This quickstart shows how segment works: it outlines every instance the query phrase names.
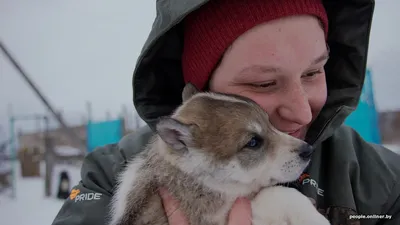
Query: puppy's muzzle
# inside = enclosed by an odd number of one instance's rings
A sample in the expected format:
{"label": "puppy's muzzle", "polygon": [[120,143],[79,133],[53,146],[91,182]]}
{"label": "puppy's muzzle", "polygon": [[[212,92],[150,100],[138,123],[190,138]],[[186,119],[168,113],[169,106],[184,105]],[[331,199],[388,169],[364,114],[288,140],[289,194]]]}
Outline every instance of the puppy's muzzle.
{"label": "puppy's muzzle", "polygon": [[306,143],[304,144],[298,149],[299,153],[299,157],[304,160],[309,160],[311,158],[313,151],[314,153],[314,148],[310,145]]}

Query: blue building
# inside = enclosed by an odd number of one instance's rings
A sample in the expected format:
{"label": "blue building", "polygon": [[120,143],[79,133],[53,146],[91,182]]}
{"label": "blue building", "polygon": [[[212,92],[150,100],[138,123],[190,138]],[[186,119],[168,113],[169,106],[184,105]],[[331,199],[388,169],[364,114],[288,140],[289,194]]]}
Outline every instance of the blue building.
{"label": "blue building", "polygon": [[345,124],[355,129],[366,141],[378,144],[381,144],[381,137],[379,128],[378,115],[375,105],[374,95],[374,91],[371,76],[372,76],[371,69],[367,69],[366,75],[362,92],[359,103],[356,110],[346,119]]}
{"label": "blue building", "polygon": [[110,120],[97,122],[89,121],[87,125],[87,146],[88,152],[93,151],[97,147],[104,146],[104,145],[117,143],[123,137],[125,128],[124,127],[124,119],[117,119],[115,120]]}

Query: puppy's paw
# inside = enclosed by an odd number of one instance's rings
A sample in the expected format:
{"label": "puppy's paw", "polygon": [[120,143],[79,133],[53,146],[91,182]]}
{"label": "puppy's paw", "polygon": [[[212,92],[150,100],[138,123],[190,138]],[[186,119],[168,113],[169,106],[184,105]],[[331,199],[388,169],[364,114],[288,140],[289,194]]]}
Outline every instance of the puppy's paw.
{"label": "puppy's paw", "polygon": [[317,211],[311,200],[295,189],[285,187],[277,186],[263,189],[255,198],[252,202],[253,220],[253,225],[301,225],[305,224],[310,225],[330,225],[329,221]]}

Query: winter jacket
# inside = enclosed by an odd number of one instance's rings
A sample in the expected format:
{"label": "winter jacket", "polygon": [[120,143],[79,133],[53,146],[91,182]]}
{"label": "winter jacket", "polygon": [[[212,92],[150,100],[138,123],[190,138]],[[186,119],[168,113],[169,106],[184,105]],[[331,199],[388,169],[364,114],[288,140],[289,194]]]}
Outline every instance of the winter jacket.
{"label": "winter jacket", "polygon": [[[328,95],[326,105],[310,128],[306,140],[316,148],[310,165],[299,179],[291,184],[305,195],[315,200],[318,210],[328,218],[333,225],[355,224],[370,225],[400,225],[400,156],[380,146],[368,143],[353,130],[343,125],[344,120],[355,108],[359,100],[365,76],[369,37],[374,5],[374,0],[323,0],[329,19],[328,43],[330,48],[330,58],[325,68],[327,77]],[[116,176],[124,167],[129,159],[142,150],[153,133],[157,118],[168,115],[181,103],[181,94],[184,84],[181,68],[182,38],[182,18],[209,0],[158,0],[156,4],[157,8],[157,15],[150,34],[138,59],[133,76],[133,100],[138,113],[148,126],[126,136],[118,143],[102,147],[87,155],[82,166],[80,183],[75,186],[54,220],[53,225],[101,225],[106,224],[110,200],[113,194],[116,182]]]}

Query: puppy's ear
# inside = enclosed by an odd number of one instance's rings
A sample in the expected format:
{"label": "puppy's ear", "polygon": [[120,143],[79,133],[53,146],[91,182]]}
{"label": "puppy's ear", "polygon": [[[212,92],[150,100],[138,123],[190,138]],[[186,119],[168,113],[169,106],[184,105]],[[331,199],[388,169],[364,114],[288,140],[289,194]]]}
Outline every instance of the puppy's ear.
{"label": "puppy's ear", "polygon": [[182,151],[183,151],[187,150],[187,146],[191,143],[193,137],[192,134],[191,125],[184,124],[177,120],[169,117],[164,117],[163,119],[162,117],[156,126],[156,129],[158,134],[165,143],[175,150]]}
{"label": "puppy's ear", "polygon": [[188,99],[200,91],[191,83],[187,83],[184,88],[182,94],[182,98],[183,102],[187,101]]}

